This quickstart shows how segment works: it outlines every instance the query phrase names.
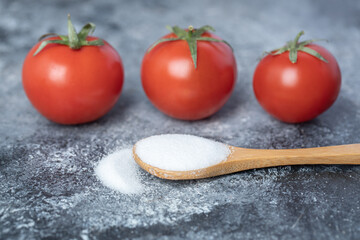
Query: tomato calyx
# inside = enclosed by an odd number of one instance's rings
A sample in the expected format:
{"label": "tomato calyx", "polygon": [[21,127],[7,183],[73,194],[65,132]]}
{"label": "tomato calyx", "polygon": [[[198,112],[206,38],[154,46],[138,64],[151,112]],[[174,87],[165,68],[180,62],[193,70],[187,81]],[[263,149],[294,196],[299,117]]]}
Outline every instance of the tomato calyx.
{"label": "tomato calyx", "polygon": [[289,51],[289,59],[293,64],[297,62],[297,52],[300,51],[304,52],[313,56],[327,63],[328,61],[319,53],[313,49],[305,46],[311,43],[317,41],[323,41],[323,39],[313,39],[300,42],[299,43],[299,39],[304,33],[304,31],[300,31],[297,35],[293,41],[288,41],[286,45],[280,48],[273,50],[270,52],[264,52],[267,54],[275,55],[279,55],[287,51]]}
{"label": "tomato calyx", "polygon": [[190,25],[187,30],[185,30],[177,26],[166,26],[166,28],[177,36],[176,38],[164,38],[160,39],[153,44],[148,50],[149,53],[154,47],[163,42],[173,41],[184,40],[186,41],[189,47],[191,55],[195,68],[196,70],[197,66],[197,41],[221,42],[222,42],[226,44],[232,49],[231,45],[227,42],[225,40],[221,40],[209,37],[202,37],[202,35],[206,32],[211,31],[215,32],[214,28],[208,25],[203,26],[197,29]]}
{"label": "tomato calyx", "polygon": [[104,45],[104,44],[103,40],[99,39],[88,41],[87,40],[88,35],[93,33],[96,27],[94,23],[89,23],[85,24],[79,33],[77,33],[71,21],[71,18],[69,13],[67,17],[68,19],[68,35],[61,35],[54,33],[50,33],[43,35],[39,38],[39,42],[40,41],[45,38],[51,36],[57,36],[61,39],[49,40],[47,40],[43,41],[33,55],[34,56],[35,56],[49,44],[54,44],[52,43],[59,44],[69,46],[70,48],[75,50],[79,49],[84,46],[99,46]]}

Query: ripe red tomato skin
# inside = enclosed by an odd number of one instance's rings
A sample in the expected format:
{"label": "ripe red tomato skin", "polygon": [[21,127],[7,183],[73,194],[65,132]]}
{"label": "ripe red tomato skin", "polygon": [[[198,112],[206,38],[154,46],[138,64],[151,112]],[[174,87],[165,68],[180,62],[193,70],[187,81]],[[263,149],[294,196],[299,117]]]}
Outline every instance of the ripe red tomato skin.
{"label": "ripe red tomato skin", "polygon": [[[205,118],[215,113],[226,103],[232,92],[236,82],[237,71],[235,58],[230,47],[223,43],[218,43],[201,41],[197,41],[197,69],[195,69],[193,61],[191,57],[189,47],[186,42],[182,40],[165,42],[158,45],[145,55],[142,62],[141,75],[142,83],[144,91],[154,106],[164,113],[174,118],[185,120],[196,120]],[[203,36],[218,38],[215,34],[205,33]],[[173,34],[168,34],[162,38],[177,37]]]}
{"label": "ripe red tomato skin", "polygon": [[290,123],[298,123],[308,121],[313,119],[328,109],[335,101],[339,93],[341,84],[341,73],[337,62],[330,52],[318,45],[314,44],[310,44],[306,46],[313,49],[322,55],[328,62],[328,64],[311,55],[298,51],[298,61],[294,64],[289,61],[289,52],[274,56],[268,55],[262,59],[256,67],[253,79],[253,87],[255,95],[259,103],[269,114],[282,121]]}
{"label": "ripe red tomato skin", "polygon": [[[111,109],[118,99],[122,89],[124,78],[124,74],[123,65],[120,57],[114,48],[105,41],[103,46],[84,46],[77,50],[70,49],[68,46],[56,44],[49,44],[40,52],[35,57],[33,54],[41,43],[36,44],[29,52],[24,61],[22,76],[24,89],[32,105],[45,117],[57,123],[64,124],[79,124],[93,121],[99,118],[105,114]],[[98,38],[88,36],[88,40],[93,40]],[[58,37],[52,37],[51,39],[58,39]]]}

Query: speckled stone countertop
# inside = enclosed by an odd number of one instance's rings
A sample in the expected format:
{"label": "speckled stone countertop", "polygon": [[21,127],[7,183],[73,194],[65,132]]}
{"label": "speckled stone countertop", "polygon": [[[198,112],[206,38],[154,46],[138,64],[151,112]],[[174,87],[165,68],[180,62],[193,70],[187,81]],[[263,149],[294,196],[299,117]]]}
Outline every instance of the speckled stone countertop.
{"label": "speckled stone countertop", "polygon": [[[103,186],[94,175],[94,167],[106,155],[118,149],[130,147],[141,138],[162,133],[185,133],[206,137],[237,146],[253,148],[297,148],[360,143],[360,70],[359,66],[360,46],[360,1],[355,1],[280,1],[155,1],[92,1],[22,1],[0,0],[0,239],[234,239],[360,239],[360,166],[294,166],[252,170],[216,178],[194,181],[165,181],[141,171],[141,180],[146,188],[141,195],[130,196],[115,192]],[[37,113],[27,99],[22,88],[21,73],[23,59],[38,37],[47,32],[66,33],[66,15],[69,11],[77,28],[90,21],[97,24],[96,35],[105,39],[115,47],[122,57],[125,69],[125,83],[121,97],[115,107],[104,117],[93,123],[77,126],[61,126],[48,121]],[[208,119],[192,122],[174,120],[157,111],[149,102],[142,90],[139,71],[143,54],[149,45],[167,32],[166,24],[183,26],[211,24],[218,34],[234,46],[238,67],[238,77],[235,91],[223,109]],[[261,109],[252,92],[252,75],[262,51],[279,47],[302,29],[306,31],[305,38],[324,38],[331,41],[322,44],[332,52],[340,64],[343,80],[341,92],[333,107],[315,120],[302,124],[284,124],[272,118]]]}

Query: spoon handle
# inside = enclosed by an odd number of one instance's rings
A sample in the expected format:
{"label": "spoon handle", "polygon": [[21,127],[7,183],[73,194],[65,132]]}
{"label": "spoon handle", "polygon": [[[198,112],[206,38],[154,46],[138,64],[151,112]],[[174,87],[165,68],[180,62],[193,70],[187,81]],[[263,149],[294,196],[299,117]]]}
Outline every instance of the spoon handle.
{"label": "spoon handle", "polygon": [[226,162],[230,164],[235,168],[233,172],[245,170],[249,169],[269,167],[289,165],[304,165],[311,164],[309,165],[320,164],[352,164],[350,165],[360,164],[360,144],[351,144],[349,145],[343,145],[324,147],[297,149],[262,150],[264,149],[247,149],[234,147],[230,147],[232,153],[229,157]]}

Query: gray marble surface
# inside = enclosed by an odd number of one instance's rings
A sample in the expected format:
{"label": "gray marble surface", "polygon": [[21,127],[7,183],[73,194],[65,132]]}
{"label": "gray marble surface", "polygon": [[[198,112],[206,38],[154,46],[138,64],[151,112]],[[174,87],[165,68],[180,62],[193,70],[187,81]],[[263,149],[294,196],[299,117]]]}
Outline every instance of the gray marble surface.
{"label": "gray marble surface", "polygon": [[[138,140],[151,135],[165,133],[186,133],[206,137],[237,146],[256,148],[294,148],[356,143],[360,142],[360,88],[359,84],[360,28],[360,1],[264,1],[155,1],[98,1],[94,0],[82,1],[22,1],[0,0],[0,239],[235,239],[360,239],[360,166],[294,166],[252,170],[216,178],[194,181],[164,181],[142,171],[141,179],[147,190],[140,195],[130,196],[112,191],[101,184],[94,175],[94,167],[106,155],[118,149],[130,147]],[[21,70],[24,57],[40,35],[47,32],[66,33],[66,15],[69,11],[77,28],[90,21],[97,24],[96,35],[107,40],[116,48],[122,57],[125,69],[125,83],[121,97],[115,107],[104,117],[93,123],[77,126],[62,126],[50,122],[37,113],[26,98],[21,81]],[[139,71],[143,54],[148,46],[168,31],[163,27],[168,24],[181,26],[210,24],[217,29],[217,34],[231,43],[234,48],[238,66],[238,77],[235,91],[223,109],[210,118],[195,122],[179,121],[163,115],[150,104],[142,90]],[[324,38],[331,41],[322,44],[331,51],[338,60],[342,71],[343,83],[339,98],[330,110],[311,122],[295,125],[282,123],[272,118],[261,109],[253,95],[251,83],[253,71],[263,51],[279,47],[302,29],[306,31],[305,38]]]}

